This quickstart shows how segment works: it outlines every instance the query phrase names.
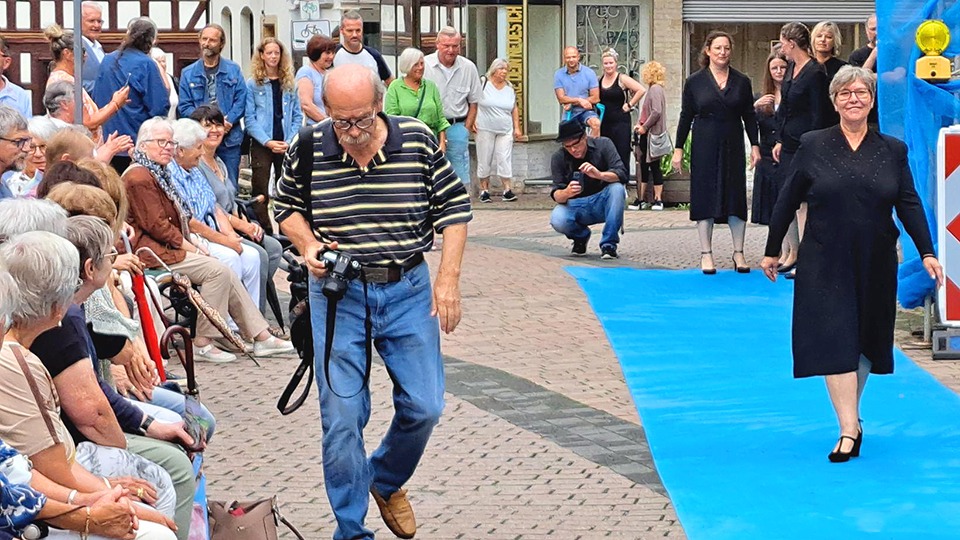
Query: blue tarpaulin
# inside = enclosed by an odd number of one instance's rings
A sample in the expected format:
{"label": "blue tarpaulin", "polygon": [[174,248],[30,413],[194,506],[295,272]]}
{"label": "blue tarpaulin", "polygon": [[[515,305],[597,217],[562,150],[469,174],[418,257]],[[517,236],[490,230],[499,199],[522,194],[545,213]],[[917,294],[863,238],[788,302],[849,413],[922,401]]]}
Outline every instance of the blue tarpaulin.
{"label": "blue tarpaulin", "polygon": [[[960,54],[960,2],[941,0],[876,0],[878,20],[878,56],[880,119],[882,131],[903,140],[909,148],[909,158],[918,193],[924,204],[933,239],[937,240],[936,191],[936,148],[939,128],[960,122],[960,81],[934,85],[915,77],[915,63],[922,54],[915,42],[915,32],[920,23],[928,19],[942,19],[950,29],[953,40],[944,54],[948,59]],[[924,298],[934,292],[933,283],[923,269],[919,255],[913,242],[904,234],[902,240],[904,261],[899,270],[898,299],[903,307],[910,308],[922,305]]]}

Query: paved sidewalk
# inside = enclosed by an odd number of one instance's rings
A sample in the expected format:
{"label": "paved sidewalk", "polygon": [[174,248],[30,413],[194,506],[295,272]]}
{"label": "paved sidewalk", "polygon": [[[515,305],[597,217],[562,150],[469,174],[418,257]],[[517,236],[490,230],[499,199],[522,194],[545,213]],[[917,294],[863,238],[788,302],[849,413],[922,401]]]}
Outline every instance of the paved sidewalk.
{"label": "paved sidewalk", "polygon": [[[517,210],[501,203],[477,207],[463,267],[462,286],[464,319],[455,333],[442,338],[447,362],[447,407],[418,472],[407,486],[420,524],[419,539],[505,539],[685,538],[655,470],[641,425],[618,364],[601,327],[579,288],[563,267],[580,264],[670,268],[692,267],[700,263],[696,232],[684,211],[628,212],[618,261],[601,263],[595,239],[585,259],[569,259],[569,242],[549,229],[549,210]],[[310,540],[329,538],[335,528],[322,483],[319,418],[315,388],[305,407],[288,418],[277,413],[274,403],[297,363],[293,357],[264,361],[260,369],[247,360],[227,365],[202,364],[198,370],[205,402],[218,416],[218,432],[206,457],[211,499],[246,499],[278,493],[284,512]],[[373,411],[366,437],[368,452],[376,446],[392,413],[388,378],[381,364],[375,364],[371,380]],[[960,376],[958,365],[924,361],[930,351],[913,353],[922,365],[956,389]],[[728,228],[717,227],[715,249],[718,269],[731,269]],[[748,227],[746,253],[751,265],[759,262],[766,228]],[[371,500],[367,523],[381,538],[391,538]],[[439,261],[439,251],[426,255],[434,272]],[[643,291],[623,291],[642,299]]]}

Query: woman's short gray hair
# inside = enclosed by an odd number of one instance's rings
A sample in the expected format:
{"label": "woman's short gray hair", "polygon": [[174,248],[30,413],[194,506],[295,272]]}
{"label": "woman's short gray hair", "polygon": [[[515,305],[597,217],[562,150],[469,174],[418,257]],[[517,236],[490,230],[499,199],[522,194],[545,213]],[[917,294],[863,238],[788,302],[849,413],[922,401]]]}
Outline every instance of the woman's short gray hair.
{"label": "woman's short gray hair", "polygon": [[32,231],[46,231],[62,237],[65,233],[68,215],[64,209],[52,201],[41,199],[10,198],[0,200],[0,244],[17,235]]}
{"label": "woman's short gray hair", "polygon": [[155,60],[155,61],[166,60],[166,52],[161,49],[157,47],[152,47],[150,53],[151,58]]}
{"label": "woman's short gray hair", "polygon": [[141,148],[145,141],[150,140],[153,134],[158,131],[163,130],[169,132],[172,137],[173,131],[173,127],[170,121],[162,117],[153,117],[143,122],[138,132],[136,144],[137,148]]}
{"label": "woman's short gray hair", "polygon": [[43,115],[45,116],[33,116],[28,122],[28,130],[32,136],[45,142],[54,136],[58,131],[64,127],[62,121]]}
{"label": "woman's short gray hair", "polygon": [[12,322],[12,316],[17,309],[19,304],[19,296],[17,284],[7,270],[5,263],[0,258],[0,320],[3,325],[5,330]]}
{"label": "woman's short gray hair", "polygon": [[173,140],[177,143],[180,148],[192,148],[203,142],[207,137],[207,133],[200,123],[192,119],[186,118],[182,118],[173,122],[172,126],[173,132]]}
{"label": "woman's short gray hair", "polygon": [[77,250],[79,255],[79,263],[78,267],[82,279],[82,268],[86,260],[90,259],[95,267],[99,267],[114,241],[114,235],[112,229],[102,218],[86,215],[78,215],[68,218],[66,229],[65,238],[70,241]]}
{"label": "woman's short gray hair", "polygon": [[829,87],[829,91],[831,102],[835,102],[837,93],[844,89],[855,82],[860,81],[865,84],[874,102],[876,98],[876,91],[877,77],[872,71],[864,68],[850,65],[844,65],[837,73],[832,80]]}
{"label": "woman's short gray hair", "polygon": [[424,55],[422,51],[416,48],[411,47],[403,50],[398,59],[397,68],[399,73],[403,76],[409,73],[420,60],[424,58]]}
{"label": "woman's short gray hair", "polygon": [[75,247],[66,239],[50,232],[40,231],[32,231],[17,236],[0,245],[0,255],[6,263],[9,272],[19,289],[20,301],[12,316],[13,326],[22,327],[49,317],[54,311],[68,307],[72,303],[79,281],[79,254]]}
{"label": "woman's short gray hair", "polygon": [[494,72],[501,68],[505,68],[509,71],[510,67],[508,62],[502,58],[495,58],[491,63],[485,75],[488,80]]}

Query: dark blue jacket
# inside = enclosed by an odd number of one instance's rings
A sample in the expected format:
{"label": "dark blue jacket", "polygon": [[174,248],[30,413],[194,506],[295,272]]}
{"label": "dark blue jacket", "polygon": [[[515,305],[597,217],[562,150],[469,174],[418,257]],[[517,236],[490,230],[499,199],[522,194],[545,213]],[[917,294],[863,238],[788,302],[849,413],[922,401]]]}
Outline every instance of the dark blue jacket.
{"label": "dark blue jacket", "polygon": [[[244,117],[247,98],[247,88],[240,66],[234,62],[221,57],[216,75],[217,87],[217,102],[227,121],[234,125],[226,135],[222,147],[239,147],[243,140],[243,130],[240,123]],[[179,98],[178,113],[181,118],[189,117],[197,107],[208,102],[206,87],[206,78],[202,59],[182,69],[178,92]]]}
{"label": "dark blue jacket", "polygon": [[165,86],[157,63],[143,52],[133,49],[128,49],[122,52],[118,51],[107,54],[102,61],[92,97],[99,107],[105,107],[110,101],[114,93],[127,83],[130,85],[129,103],[103,124],[103,131],[106,136],[116,131],[121,135],[129,135],[136,141],[138,131],[143,123],[153,117],[165,117],[169,110],[169,94]]}

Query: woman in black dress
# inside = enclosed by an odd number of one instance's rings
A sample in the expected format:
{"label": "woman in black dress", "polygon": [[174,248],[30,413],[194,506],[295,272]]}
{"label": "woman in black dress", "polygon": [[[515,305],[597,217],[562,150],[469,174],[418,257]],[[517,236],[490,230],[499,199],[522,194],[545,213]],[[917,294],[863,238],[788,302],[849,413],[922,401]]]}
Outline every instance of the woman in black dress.
{"label": "woman in black dress", "polygon": [[743,245],[747,218],[745,154],[743,135],[745,129],[752,146],[750,166],[754,167],[760,160],[760,154],[753,94],[749,78],[728,66],[734,40],[726,32],[714,31],[707,35],[700,57],[701,69],[690,76],[684,84],[681,109],[672,164],[678,171],[681,167],[685,142],[692,129],[690,196],[690,219],[696,221],[701,247],[701,270],[706,274],[716,274],[712,251],[712,235],[714,223],[729,223],[734,246],[733,261],[737,271],[743,274],[750,271],[743,254]]}
{"label": "woman in black dress", "polygon": [[781,100],[781,86],[788,64],[780,49],[776,46],[767,59],[767,68],[764,74],[762,93],[754,103],[759,128],[761,161],[756,166],[754,176],[751,221],[757,224],[768,225],[777,196],[777,185],[778,163],[772,159],[772,151],[776,138],[777,121],[775,115]]}
{"label": "woman in black dress", "polygon": [[631,150],[630,146],[632,131],[632,124],[630,112],[642,98],[645,92],[644,87],[630,76],[618,72],[618,53],[613,49],[609,49],[602,54],[602,63],[603,73],[598,79],[599,84],[600,102],[605,108],[599,134],[612,140],[625,167],[629,168]]}
{"label": "woman in black dress", "polygon": [[[811,33],[815,60],[825,68],[828,86],[841,67],[846,66],[847,62],[838,57],[842,42],[841,34],[838,25],[831,21],[821,21],[815,25]],[[828,108],[827,113],[829,117],[826,125],[834,125],[839,122],[839,115],[834,109]]]}
{"label": "woman in black dress", "polygon": [[929,230],[907,161],[907,147],[900,141],[868,128],[867,118],[876,98],[876,76],[866,69],[849,66],[840,69],[830,86],[830,95],[841,118],[839,125],[804,135],[790,174],[776,204],[761,267],[770,280],[776,280],[781,242],[802,200],[809,203],[807,230],[801,243],[794,297],[793,336],[794,377],[826,376],[826,384],[840,424],[840,438],[828,459],[838,463],[859,455],[863,435],[859,422],[859,402],[868,375],[893,373],[893,335],[895,319],[898,257],[896,247],[899,234],[892,218],[893,208],[921,254],[926,271],[941,286],[944,272],[934,254]]}
{"label": "woman in black dress", "polygon": [[[780,37],[781,49],[788,60],[788,69],[781,87],[782,101],[777,111],[778,129],[778,141],[773,150],[773,157],[779,164],[778,190],[782,188],[784,180],[790,169],[790,165],[799,145],[800,137],[806,132],[824,128],[831,124],[829,112],[832,108],[829,101],[827,76],[824,67],[812,58],[810,34],[805,25],[795,22],[783,25]],[[780,272],[785,273],[792,271],[797,257],[797,250],[805,221],[806,207],[802,205],[786,239],[788,248],[783,257],[786,262]],[[792,278],[793,274],[789,272],[788,277]]]}

